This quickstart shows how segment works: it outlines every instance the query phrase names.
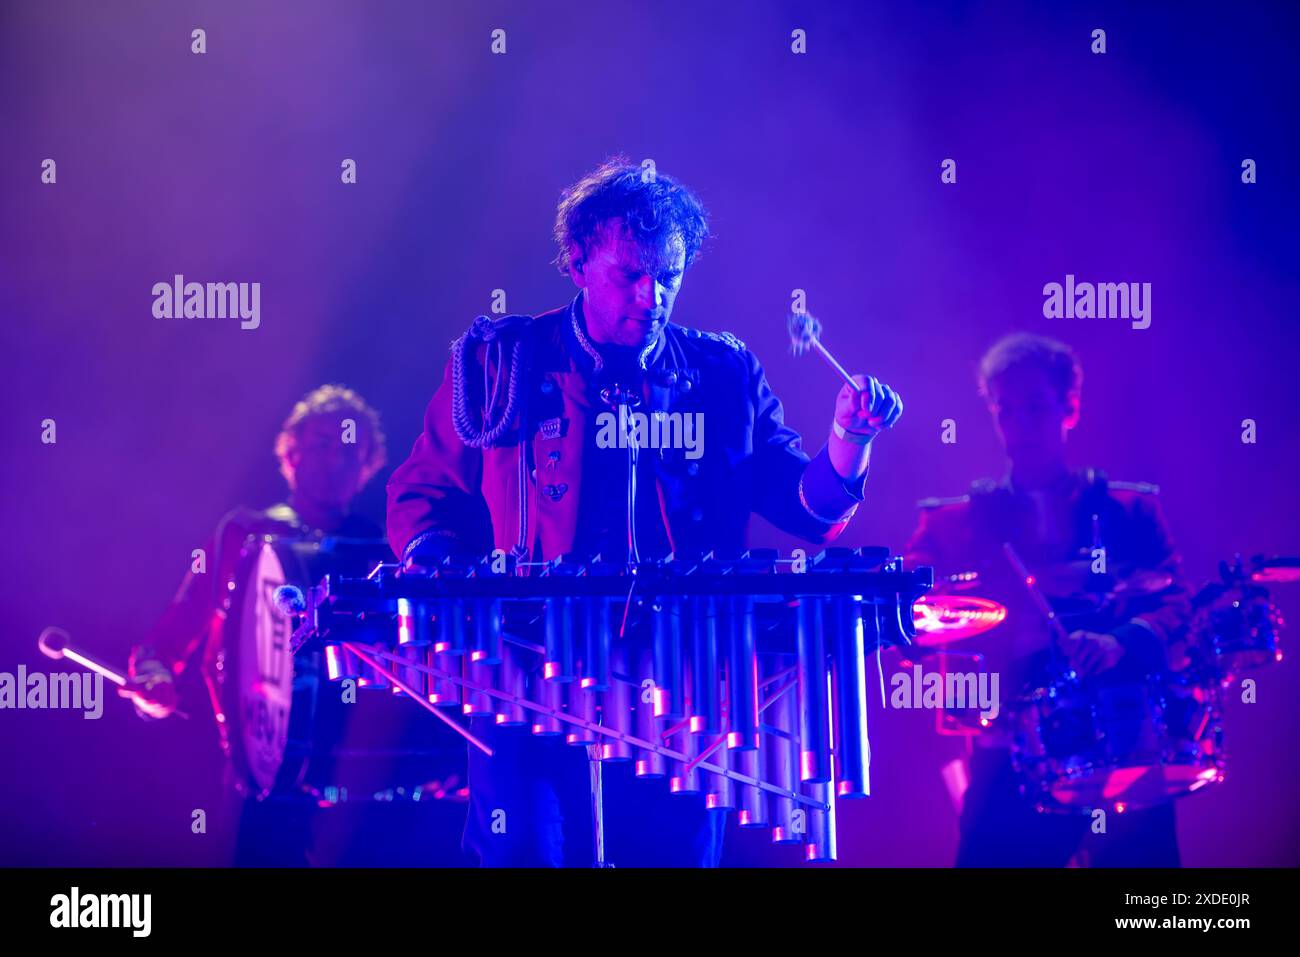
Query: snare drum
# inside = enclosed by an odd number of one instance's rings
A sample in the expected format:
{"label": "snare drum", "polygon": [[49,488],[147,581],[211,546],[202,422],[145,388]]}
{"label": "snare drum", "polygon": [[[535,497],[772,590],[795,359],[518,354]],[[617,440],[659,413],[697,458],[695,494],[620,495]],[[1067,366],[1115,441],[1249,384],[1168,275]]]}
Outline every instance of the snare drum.
{"label": "snare drum", "polygon": [[1013,763],[1025,780],[1021,790],[1044,811],[1067,812],[1105,808],[1120,811],[1151,807],[1197,791],[1223,778],[1224,766],[1219,689],[1215,682],[1200,684],[1174,677],[1150,679],[1123,684],[1063,679],[1036,689],[1012,703]]}

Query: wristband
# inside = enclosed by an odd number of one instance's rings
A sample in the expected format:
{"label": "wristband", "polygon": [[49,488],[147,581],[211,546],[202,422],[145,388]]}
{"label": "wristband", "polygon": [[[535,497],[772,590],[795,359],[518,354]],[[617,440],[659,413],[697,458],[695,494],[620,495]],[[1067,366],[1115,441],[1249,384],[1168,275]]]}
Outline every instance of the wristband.
{"label": "wristband", "polygon": [[838,421],[833,421],[833,433],[839,438],[851,444],[864,446],[869,444],[878,432],[863,433],[846,430],[840,425]]}

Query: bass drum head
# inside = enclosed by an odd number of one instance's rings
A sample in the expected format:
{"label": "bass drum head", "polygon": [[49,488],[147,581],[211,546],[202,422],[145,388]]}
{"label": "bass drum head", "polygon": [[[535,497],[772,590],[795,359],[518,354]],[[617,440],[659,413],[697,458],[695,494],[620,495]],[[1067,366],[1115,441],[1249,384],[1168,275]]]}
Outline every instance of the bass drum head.
{"label": "bass drum head", "polygon": [[234,766],[236,787],[261,800],[282,783],[294,704],[294,659],[291,648],[292,621],[278,610],[274,602],[274,590],[286,584],[303,584],[290,580],[280,554],[271,543],[255,537],[246,544],[234,578],[226,633],[223,690],[227,748]]}

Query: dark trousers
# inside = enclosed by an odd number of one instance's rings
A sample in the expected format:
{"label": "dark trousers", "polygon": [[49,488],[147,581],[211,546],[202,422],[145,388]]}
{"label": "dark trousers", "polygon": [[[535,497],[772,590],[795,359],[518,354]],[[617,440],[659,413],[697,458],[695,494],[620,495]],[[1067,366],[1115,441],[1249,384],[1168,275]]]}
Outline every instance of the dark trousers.
{"label": "dark trousers", "polygon": [[[471,745],[468,764],[470,801],[462,847],[484,867],[589,867],[594,860],[589,762],[586,748],[568,745],[562,738],[536,737],[526,728],[499,728],[489,719],[472,719],[471,730],[495,750],[490,758]],[[606,860],[616,867],[716,867],[720,863],[726,811],[706,809],[702,795],[672,795],[665,779],[636,780],[630,761],[602,763]]]}
{"label": "dark trousers", "polygon": [[1173,802],[1148,809],[1123,813],[1107,812],[1104,833],[1094,833],[1091,815],[1042,813],[1019,790],[1020,780],[1012,767],[1009,750],[976,747],[972,756],[970,785],[965,797],[960,824],[961,835],[956,867],[1063,867],[1082,849],[1089,867],[1180,867]]}

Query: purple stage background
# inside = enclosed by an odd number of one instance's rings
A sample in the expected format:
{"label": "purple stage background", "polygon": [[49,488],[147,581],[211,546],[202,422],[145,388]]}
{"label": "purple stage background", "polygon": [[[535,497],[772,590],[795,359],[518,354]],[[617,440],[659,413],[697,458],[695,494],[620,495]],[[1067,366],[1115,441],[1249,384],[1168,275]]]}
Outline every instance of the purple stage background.
{"label": "purple stage background", "polygon": [[[1119,479],[1155,482],[1194,586],[1234,552],[1297,554],[1296,228],[1297,224],[1297,21],[1293,4],[1061,4],[603,3],[584,13],[562,3],[5,3],[0,17],[0,153],[4,402],[0,671],[46,667],[34,640],[50,624],[110,660],[122,660],[160,612],[217,519],[233,504],[268,505],[282,494],[270,446],[285,412],[311,386],[337,380],[359,389],[383,414],[393,465],[406,455],[453,338],[504,288],[512,313],[560,306],[574,290],[553,268],[550,232],[559,191],[614,151],[645,159],[699,191],[717,235],[685,281],[675,320],[738,335],[761,357],[790,420],[814,452],[827,432],[837,382],[817,360],[790,356],[782,322],[797,287],[848,364],[891,382],[907,401],[900,428],[878,441],[866,505],[841,543],[904,546],[921,496],[960,494],[974,477],[1000,474],[1003,463],[972,380],[975,360],[998,335],[1020,328],[1058,336],[1077,348],[1085,367],[1084,412],[1073,455]],[[200,864],[220,861],[215,844],[189,834],[189,811],[215,798],[216,740],[208,720],[147,725],[115,697],[99,722],[56,711],[0,713],[0,864]],[[1177,807],[1187,865],[1298,865],[1296,656],[1258,674],[1259,703],[1227,707],[1228,780]],[[840,806],[840,860],[849,865],[949,865],[956,847],[956,818],[938,772],[960,744],[934,735],[932,713],[881,710],[872,706],[873,798]],[[261,325],[153,319],[151,287],[179,273],[192,280],[261,282]],[[1152,324],[1042,318],[1043,283],[1079,280],[1152,282]],[[726,863],[794,864],[799,853],[731,828]],[[789,550],[796,542],[757,522],[753,542]],[[366,491],[362,509],[379,519],[386,470]],[[1284,615],[1300,620],[1296,586],[1275,591]],[[491,30],[507,30],[507,54],[489,53]],[[790,53],[793,28],[807,30],[808,54]],[[207,54],[189,52],[194,27],[207,30]],[[940,443],[941,420],[958,422],[958,443]],[[58,444],[40,443],[44,418],[57,420]],[[957,160],[958,183],[939,182],[943,159]],[[1258,184],[1241,183],[1242,159],[1258,162]],[[1241,443],[1242,419],[1258,421],[1258,443]],[[339,182],[344,158],[357,160],[358,183]],[[1107,30],[1107,53],[1090,53],[1092,29]],[[57,185],[41,184],[43,159],[57,160]]]}

